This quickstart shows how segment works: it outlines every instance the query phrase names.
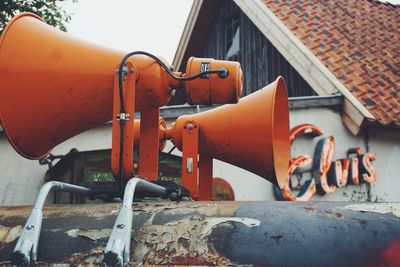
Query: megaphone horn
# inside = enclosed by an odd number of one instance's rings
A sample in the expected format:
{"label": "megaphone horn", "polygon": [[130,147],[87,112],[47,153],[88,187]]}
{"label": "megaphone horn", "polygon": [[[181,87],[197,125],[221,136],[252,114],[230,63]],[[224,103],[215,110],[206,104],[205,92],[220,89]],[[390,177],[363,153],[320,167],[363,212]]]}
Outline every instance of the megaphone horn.
{"label": "megaphone horn", "polygon": [[[184,133],[189,121],[198,125],[198,154],[210,157],[224,161],[252,172],[268,180],[282,188],[286,183],[290,152],[289,135],[289,113],[286,86],[283,77],[278,77],[275,81],[262,89],[242,98],[238,104],[232,105],[228,104],[208,111],[192,115],[185,115],[178,118],[172,128],[167,131],[167,135],[178,148],[182,150],[184,139]],[[183,176],[187,170],[182,169]]]}

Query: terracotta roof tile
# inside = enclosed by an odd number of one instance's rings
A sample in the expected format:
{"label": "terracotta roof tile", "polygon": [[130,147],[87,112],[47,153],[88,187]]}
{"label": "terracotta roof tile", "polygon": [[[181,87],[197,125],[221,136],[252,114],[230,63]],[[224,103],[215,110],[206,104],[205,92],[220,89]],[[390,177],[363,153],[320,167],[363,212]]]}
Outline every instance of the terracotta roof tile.
{"label": "terracotta roof tile", "polygon": [[262,0],[265,4],[296,36],[344,85],[373,115],[379,123],[386,125],[392,124],[400,127],[400,7],[374,0]]}

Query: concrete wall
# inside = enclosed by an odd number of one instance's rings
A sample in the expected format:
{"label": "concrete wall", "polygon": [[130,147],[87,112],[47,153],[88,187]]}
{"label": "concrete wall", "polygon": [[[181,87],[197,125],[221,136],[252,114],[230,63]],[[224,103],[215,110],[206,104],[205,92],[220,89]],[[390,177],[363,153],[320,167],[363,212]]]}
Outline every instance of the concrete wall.
{"label": "concrete wall", "polygon": [[[312,200],[330,201],[335,200],[357,200],[400,201],[399,189],[400,185],[400,166],[399,162],[400,154],[400,131],[376,128],[368,130],[369,142],[369,150],[377,156],[377,160],[373,164],[377,169],[379,178],[369,191],[366,185],[358,186],[349,186],[337,189],[334,193],[323,196],[314,196]],[[40,166],[38,162],[27,160],[18,155],[8,143],[3,133],[0,133],[0,205],[17,205],[34,203],[39,190],[44,181],[44,175],[48,166]],[[351,134],[343,124],[339,113],[327,108],[312,108],[308,109],[297,109],[291,110],[290,117],[292,127],[302,123],[312,123],[320,127],[325,135],[334,135],[336,147],[335,159],[344,158],[348,148],[359,146],[365,151],[367,145],[365,139],[365,131],[356,137]],[[232,185],[237,200],[274,200],[271,183],[258,176],[236,167],[214,159],[214,177],[226,178]],[[105,125],[85,132],[56,147],[53,151],[54,154],[64,154],[75,147],[81,151],[111,148],[111,125]],[[297,156],[306,153],[312,155],[318,138],[311,139],[299,138],[292,147],[292,156]],[[310,174],[304,173],[302,179],[308,179]],[[167,151],[172,145],[168,144],[165,150]],[[175,153],[180,155],[179,151]]]}

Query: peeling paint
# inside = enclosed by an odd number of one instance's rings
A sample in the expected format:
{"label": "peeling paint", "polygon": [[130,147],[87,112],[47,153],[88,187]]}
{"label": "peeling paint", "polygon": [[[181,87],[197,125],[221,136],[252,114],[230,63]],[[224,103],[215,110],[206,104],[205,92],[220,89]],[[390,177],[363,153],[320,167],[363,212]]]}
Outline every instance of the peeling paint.
{"label": "peeling paint", "polygon": [[23,229],[22,225],[18,225],[13,227],[8,227],[1,225],[0,226],[0,243],[10,243],[17,239],[21,234]]}
{"label": "peeling paint", "polygon": [[[259,226],[261,222],[255,219],[243,217],[219,217],[205,218],[201,216],[192,216],[182,220],[172,221],[162,225],[153,224],[153,215],[148,220],[133,237],[136,243],[132,248],[132,253],[133,257],[137,263],[156,264],[184,264],[183,260],[188,259],[191,263],[195,258],[197,264],[204,265],[216,264],[217,265],[231,263],[228,259],[218,253],[209,241],[208,238],[212,231],[215,227],[223,224],[227,227],[232,227],[230,223],[234,222],[243,224],[249,228]],[[164,257],[167,253],[171,257]]]}
{"label": "peeling paint", "polygon": [[400,218],[400,203],[377,203],[371,204],[373,203],[370,203],[366,204],[358,204],[346,205],[345,208],[350,210],[364,212],[371,212],[383,214],[390,213]]}
{"label": "peeling paint", "polygon": [[[103,258],[104,248],[101,247],[97,247],[90,250],[89,253],[76,253],[70,256],[66,262],[70,263],[69,264],[65,266],[103,266],[102,264]],[[61,265],[59,266],[63,266],[65,265]]]}
{"label": "peeling paint", "polygon": [[108,238],[111,235],[112,229],[91,230],[76,229],[72,229],[66,232],[69,236],[74,238],[79,237],[83,237],[88,238],[94,241],[100,239],[104,238]]}

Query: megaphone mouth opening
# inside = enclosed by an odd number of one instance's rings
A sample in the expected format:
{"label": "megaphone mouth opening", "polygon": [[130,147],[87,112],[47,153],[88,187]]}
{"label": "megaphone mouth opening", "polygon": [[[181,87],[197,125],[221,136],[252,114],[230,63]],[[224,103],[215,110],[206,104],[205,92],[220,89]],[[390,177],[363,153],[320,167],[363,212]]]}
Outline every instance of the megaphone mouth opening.
{"label": "megaphone mouth opening", "polygon": [[272,107],[274,116],[273,117],[273,125],[272,130],[273,144],[274,170],[276,178],[276,182],[281,189],[287,184],[289,177],[287,177],[287,172],[289,164],[290,151],[289,138],[289,116],[288,99],[286,87],[284,79],[280,76],[276,80],[277,83],[276,88],[274,95],[273,107]]}

